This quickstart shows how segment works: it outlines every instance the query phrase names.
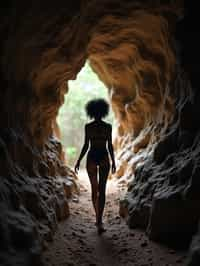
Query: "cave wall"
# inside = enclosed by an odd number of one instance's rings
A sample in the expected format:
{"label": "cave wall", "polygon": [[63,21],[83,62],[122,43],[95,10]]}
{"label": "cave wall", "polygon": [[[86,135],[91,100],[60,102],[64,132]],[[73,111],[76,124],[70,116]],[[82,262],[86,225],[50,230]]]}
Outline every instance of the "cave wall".
{"label": "cave wall", "polygon": [[[129,5],[125,8],[123,3],[123,8],[117,9],[118,12],[103,17],[97,25],[93,28],[94,33],[91,38],[88,47],[89,58],[91,65],[101,79],[107,86],[112,106],[117,122],[117,136],[114,142],[118,164],[118,170],[115,176],[119,178],[123,176],[125,179],[133,177],[134,168],[139,161],[144,160],[145,155],[150,153],[154,148],[153,144],[158,140],[165,131],[168,125],[172,121],[175,111],[173,89],[177,71],[173,39],[171,36],[175,28],[175,24],[181,13],[181,6],[159,5],[138,5],[131,9]],[[141,150],[145,148],[145,152],[140,154]]]}
{"label": "cave wall", "polygon": [[[23,1],[19,3],[12,1],[8,1],[6,6],[1,6],[1,43],[0,62],[1,106],[0,119],[1,123],[0,136],[0,204],[1,208],[0,217],[0,265],[40,265],[42,251],[46,246],[47,241],[51,241],[59,221],[69,216],[69,209],[68,200],[74,193],[78,193],[74,172],[66,166],[63,160],[62,146],[55,132],[55,121],[59,107],[63,101],[64,94],[67,90],[67,86],[62,86],[54,81],[54,83],[41,83],[36,86],[37,76],[36,72],[43,63],[42,57],[49,48],[54,46],[52,37],[61,31],[52,26],[59,18],[58,14],[52,15],[55,10],[52,5],[46,10],[46,3],[34,3]],[[72,20],[74,7],[66,11],[61,19],[61,23],[67,23]],[[54,60],[56,72],[53,76],[59,81],[59,65],[63,59]],[[45,70],[41,74],[42,79],[45,75]],[[48,82],[49,76],[45,76]],[[52,35],[48,37],[50,31]]]}
{"label": "cave wall", "polygon": [[[167,128],[162,136],[154,147],[152,154],[144,161],[136,166],[134,180],[130,182],[126,198],[121,203],[121,215],[126,216],[129,226],[133,228],[138,226],[145,229],[150,238],[154,240],[161,240],[172,246],[176,246],[188,247],[193,235],[197,233],[199,218],[199,121],[199,93],[198,84],[199,70],[198,66],[199,62],[199,41],[195,40],[199,32],[197,24],[197,13],[194,5],[186,1],[184,18],[177,22],[176,29],[174,33],[175,42],[175,52],[177,63],[177,73],[172,87],[174,95],[174,114],[172,122],[168,124]],[[199,236],[193,241],[191,254],[190,265],[199,265],[198,246]]]}
{"label": "cave wall", "polygon": [[[199,155],[198,151],[199,147],[198,135],[199,135],[199,81],[200,70],[199,66],[200,58],[200,49],[199,51],[200,42],[197,37],[199,34],[198,20],[199,15],[198,8],[196,4],[189,1],[185,1],[185,8],[186,10],[184,18],[178,25],[176,35],[176,37],[181,45],[180,54],[181,59],[181,63],[184,68],[188,74],[190,80],[194,95],[194,99],[192,104],[187,104],[184,109],[182,117],[184,122],[185,127],[196,136],[196,141],[193,146],[196,153],[190,150],[188,154],[193,164],[192,174],[190,176],[190,181],[188,187],[188,193],[193,200],[193,204],[196,206],[199,206]],[[198,230],[193,237],[192,242],[190,246],[190,250],[187,265],[191,266],[195,266],[199,265],[200,259],[199,255],[200,253],[200,231],[198,225]]]}
{"label": "cave wall", "polygon": [[[73,191],[77,190],[74,173],[64,164],[61,145],[54,131],[55,120],[68,88],[67,80],[74,79],[88,57],[92,67],[102,81],[106,84],[118,125],[115,145],[118,168],[116,175],[130,181],[125,199],[121,202],[120,213],[127,218],[129,226],[145,228],[151,239],[162,240],[170,244],[175,242],[188,244],[196,231],[199,218],[198,168],[199,146],[198,133],[199,129],[198,108],[199,102],[197,72],[198,61],[193,53],[192,61],[189,51],[194,53],[186,40],[183,24],[190,20],[184,11],[182,1],[119,1],[115,0],[92,1],[73,1],[73,3],[44,1],[17,2],[13,0],[7,2],[7,6],[1,7],[1,50],[0,54],[1,106],[0,120],[2,126],[0,131],[1,149],[0,169],[1,181],[0,196],[2,200],[2,209],[0,222],[1,234],[4,243],[0,258],[3,262],[7,256],[24,260],[24,246],[19,248],[19,232],[29,239],[29,244],[25,250],[31,255],[18,265],[28,264],[34,258],[38,260],[42,242],[45,246],[45,239],[51,239],[56,227],[57,220],[67,217],[69,213],[67,200]],[[19,217],[14,224],[12,217]],[[20,228],[21,221],[24,221],[24,227]]]}

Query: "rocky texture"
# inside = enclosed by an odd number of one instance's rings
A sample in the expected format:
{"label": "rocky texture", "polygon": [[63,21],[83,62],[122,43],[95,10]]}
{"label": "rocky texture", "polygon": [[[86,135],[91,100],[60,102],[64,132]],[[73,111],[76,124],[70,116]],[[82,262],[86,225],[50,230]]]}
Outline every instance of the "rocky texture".
{"label": "rocky texture", "polygon": [[[195,69],[199,61],[199,53],[196,42],[192,47],[192,40],[195,40],[198,31],[196,22],[195,11],[188,7],[187,16],[179,25],[176,37],[183,41],[181,53],[184,56],[181,61],[190,78],[190,82],[188,82],[185,72],[181,75],[179,70],[175,84],[175,109],[173,122],[169,124],[160,136],[162,136],[157,142],[153,151],[147,158],[138,164],[135,171],[134,180],[130,183],[125,200],[121,202],[121,215],[127,217],[128,224],[132,227],[140,227],[144,228],[151,239],[157,240],[161,240],[169,244],[181,247],[188,246],[194,233],[196,233],[199,219],[200,198],[199,197],[199,132],[199,101],[198,82],[199,70]],[[198,256],[199,246],[198,235],[192,243],[191,250],[191,256],[189,265],[199,265],[199,260]],[[188,31],[192,28],[192,32]]]}
{"label": "rocky texture", "polygon": [[[197,30],[191,31],[186,19],[191,19],[193,13],[186,13],[191,8],[187,6],[184,14],[182,1],[149,1],[91,0],[70,2],[62,1],[20,1],[20,7],[18,2],[14,0],[6,3],[1,9],[0,79],[1,85],[0,93],[1,97],[0,114],[1,128],[0,132],[1,144],[0,172],[2,185],[0,192],[3,196],[2,206],[14,213],[19,212],[22,221],[26,214],[28,224],[32,225],[26,231],[29,236],[35,229],[39,235],[38,222],[41,216],[44,225],[50,218],[49,227],[53,232],[55,228],[54,217],[65,217],[67,208],[65,201],[63,184],[58,186],[61,192],[57,193],[57,177],[74,175],[65,166],[63,172],[63,158],[62,147],[54,138],[56,116],[68,89],[67,84],[68,79],[75,79],[77,74],[87,59],[100,78],[107,86],[113,108],[118,124],[115,143],[118,162],[118,169],[116,177],[122,177],[129,180],[128,192],[119,212],[127,217],[130,227],[138,226],[146,228],[150,238],[163,240],[170,244],[175,242],[187,244],[197,229],[199,206],[198,174],[199,170],[199,95],[198,90],[199,64],[198,49],[192,49],[198,47],[195,37]],[[185,13],[185,17],[182,29],[177,31],[178,23]],[[27,193],[34,202],[33,206],[27,199]],[[13,198],[15,193],[21,204],[17,205],[18,201]],[[9,218],[3,224],[9,228]],[[191,50],[190,37],[195,44]],[[57,200],[61,202],[61,208],[56,205]],[[64,189],[70,194],[69,185]],[[36,247],[36,242],[32,241],[32,246]],[[11,235],[6,243],[10,243]],[[16,187],[16,193],[11,191]],[[46,205],[53,211],[48,211]],[[43,192],[38,192],[39,187]],[[196,25],[194,20],[192,27]]]}
{"label": "rocky texture", "polygon": [[52,241],[54,233],[57,227],[57,222],[69,217],[69,211],[68,200],[72,195],[72,193],[78,193],[78,189],[75,183],[74,174],[70,169],[63,165],[59,158],[60,148],[60,143],[54,138],[49,139],[43,150],[32,150],[23,142],[23,138],[17,137],[8,131],[6,135],[9,139],[10,143],[6,143],[5,139],[1,138],[1,159],[5,161],[1,165],[1,172],[4,173],[1,177],[0,190],[1,208],[0,223],[0,234],[1,238],[0,251],[0,265],[39,265],[40,263],[42,249],[46,247],[46,241]]}
{"label": "rocky texture", "polygon": [[195,266],[199,265],[200,257],[200,232],[198,232],[198,234],[193,238],[190,248],[190,252],[189,256],[190,254],[187,264],[189,266]]}
{"label": "rocky texture", "polygon": [[[17,1],[9,1],[0,9],[1,19],[0,71],[1,97],[1,106],[0,119],[1,123],[0,136],[0,200],[1,204],[0,221],[0,265],[4,266],[7,265],[40,265],[41,261],[41,250],[46,247],[46,241],[52,240],[59,220],[66,219],[69,215],[68,197],[70,198],[74,192],[78,194],[78,188],[75,182],[75,175],[68,167],[64,165],[64,158],[61,144],[55,136],[58,136],[58,131],[55,127],[55,121],[58,109],[63,99],[54,87],[53,93],[40,90],[31,83],[29,77],[32,69],[37,65],[36,61],[41,55],[36,56],[41,48],[39,44],[30,41],[31,35],[28,33],[32,26],[27,22],[30,17],[31,7],[32,3],[20,2],[21,6],[17,5]],[[38,27],[32,28],[34,32]],[[33,24],[37,20],[36,15]],[[25,35],[27,38],[28,44],[25,39]],[[26,24],[27,29],[23,28]],[[51,88],[47,85],[48,90]]]}

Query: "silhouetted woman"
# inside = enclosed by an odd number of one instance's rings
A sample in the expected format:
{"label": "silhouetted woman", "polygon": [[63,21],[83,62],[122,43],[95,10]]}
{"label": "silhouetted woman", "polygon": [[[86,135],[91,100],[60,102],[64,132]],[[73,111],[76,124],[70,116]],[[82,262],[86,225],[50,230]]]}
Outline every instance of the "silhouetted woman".
{"label": "silhouetted woman", "polygon": [[[112,172],[113,174],[116,170],[113,148],[112,141],[112,126],[108,123],[105,122],[101,119],[108,115],[109,110],[109,106],[107,102],[103,99],[96,99],[88,102],[86,106],[86,113],[93,121],[85,125],[85,141],[78,160],[75,166],[75,173],[79,170],[80,163],[82,159],[87,151],[90,143],[89,151],[87,155],[87,161],[86,166],[91,185],[92,191],[92,200],[95,211],[96,217],[96,225],[98,229],[98,233],[100,234],[106,230],[103,228],[102,219],[105,203],[105,197],[106,185],[108,176],[110,169],[110,162],[108,152],[109,151],[112,163]],[[99,172],[99,180],[98,182],[97,175]]]}

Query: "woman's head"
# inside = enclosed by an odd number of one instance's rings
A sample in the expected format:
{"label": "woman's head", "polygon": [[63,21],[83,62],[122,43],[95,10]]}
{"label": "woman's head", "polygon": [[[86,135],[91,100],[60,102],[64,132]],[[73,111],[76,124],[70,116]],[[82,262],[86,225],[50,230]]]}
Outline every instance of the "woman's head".
{"label": "woman's head", "polygon": [[109,111],[109,104],[103,99],[96,99],[89,101],[86,105],[86,112],[87,114],[90,118],[99,119],[103,118],[107,116]]}

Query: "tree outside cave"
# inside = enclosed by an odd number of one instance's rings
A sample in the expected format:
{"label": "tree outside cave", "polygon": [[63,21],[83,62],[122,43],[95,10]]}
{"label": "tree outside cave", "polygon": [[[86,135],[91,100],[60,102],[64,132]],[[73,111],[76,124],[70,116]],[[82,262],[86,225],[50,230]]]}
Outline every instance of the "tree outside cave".
{"label": "tree outside cave", "polygon": [[[69,90],[65,97],[64,103],[60,109],[57,120],[59,126],[61,131],[61,141],[64,148],[65,153],[66,157],[66,161],[69,166],[73,167],[81,150],[84,140],[84,129],[85,123],[89,122],[89,118],[86,116],[85,109],[85,104],[90,100],[96,98],[103,98],[109,101],[108,94],[108,90],[105,86],[99,79],[90,67],[87,61],[85,65],[81,70],[77,76],[77,80],[69,81]],[[114,116],[112,111],[110,107],[109,116],[105,120],[113,125],[114,123]],[[85,159],[84,157],[82,164],[85,164]]]}

